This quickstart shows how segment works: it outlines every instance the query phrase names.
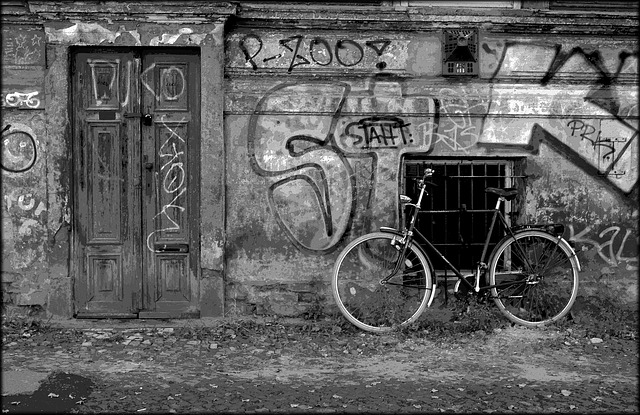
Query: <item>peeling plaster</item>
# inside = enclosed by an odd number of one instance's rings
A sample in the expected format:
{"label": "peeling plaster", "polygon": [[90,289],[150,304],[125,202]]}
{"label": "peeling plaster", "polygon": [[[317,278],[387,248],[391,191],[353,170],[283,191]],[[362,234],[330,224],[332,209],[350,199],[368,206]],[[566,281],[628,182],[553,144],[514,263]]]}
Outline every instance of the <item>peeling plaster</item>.
{"label": "peeling plaster", "polygon": [[114,43],[122,34],[127,33],[133,37],[136,42],[135,46],[141,46],[140,35],[137,30],[127,30],[123,25],[115,32],[108,29],[96,23],[87,23],[79,22],[67,28],[63,29],[45,28],[45,32],[47,36],[47,42],[53,43],[72,44],[101,44],[105,42],[110,43]]}
{"label": "peeling plaster", "polygon": [[184,35],[186,39],[186,44],[191,44],[200,45],[204,40],[207,34],[195,34],[192,29],[188,28],[180,28],[176,34],[164,34],[160,37],[156,36],[150,40],[150,46],[167,45],[172,45],[176,43],[180,37]]}
{"label": "peeling plaster", "polygon": [[208,250],[203,248],[201,255],[201,260],[202,264],[211,264],[220,263],[223,257],[224,253],[223,247],[220,241],[215,241],[209,246],[212,247]]}
{"label": "peeling plaster", "polygon": [[31,235],[32,231],[31,227],[36,227],[39,225],[37,221],[33,219],[28,219],[23,222],[18,231],[19,234],[24,236]]}

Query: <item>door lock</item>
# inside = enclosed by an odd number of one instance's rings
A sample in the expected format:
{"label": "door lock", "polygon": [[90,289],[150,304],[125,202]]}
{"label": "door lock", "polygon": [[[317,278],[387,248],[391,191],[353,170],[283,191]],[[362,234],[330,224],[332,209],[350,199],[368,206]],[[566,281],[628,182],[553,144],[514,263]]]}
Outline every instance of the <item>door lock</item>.
{"label": "door lock", "polygon": [[125,112],[123,114],[123,119],[122,121],[124,125],[125,121],[124,119],[131,118],[141,118],[142,120],[142,124],[146,126],[152,126],[153,124],[153,115],[150,113],[143,114],[139,113],[135,113]]}
{"label": "door lock", "polygon": [[153,163],[149,162],[145,162],[147,163],[144,163],[144,168],[150,171],[153,169]]}

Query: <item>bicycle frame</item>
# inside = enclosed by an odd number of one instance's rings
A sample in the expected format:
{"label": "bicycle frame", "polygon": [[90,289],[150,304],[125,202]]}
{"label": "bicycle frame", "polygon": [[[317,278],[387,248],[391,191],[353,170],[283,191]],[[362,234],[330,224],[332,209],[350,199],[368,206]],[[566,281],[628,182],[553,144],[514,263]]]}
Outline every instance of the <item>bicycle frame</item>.
{"label": "bicycle frame", "polygon": [[[419,183],[420,191],[418,200],[415,204],[409,203],[405,204],[414,208],[410,218],[409,227],[400,233],[404,236],[401,241],[403,248],[393,272],[388,276],[381,280],[382,285],[386,283],[399,271],[402,266],[402,260],[409,245],[415,234],[424,242],[417,244],[421,247],[425,245],[438,255],[461,282],[476,293],[493,288],[504,287],[515,284],[512,282],[492,285],[480,286],[480,277],[487,267],[485,262],[491,237],[493,233],[498,218],[506,230],[509,236],[514,237],[514,233],[500,210],[500,206],[506,199],[499,195],[494,209],[472,210],[467,210],[467,212],[476,213],[493,213],[490,227],[485,240],[481,256],[476,266],[474,284],[472,285],[458,269],[421,233],[415,227],[418,214],[420,210],[423,197],[429,193],[426,190],[427,183],[425,179],[431,176],[433,172],[431,169],[427,169],[423,178]],[[392,228],[381,227],[379,231],[386,232],[397,232]],[[448,211],[437,211],[440,212],[450,212]]]}
{"label": "bicycle frame", "polygon": [[[491,288],[505,286],[513,284],[512,282],[504,284],[489,285],[480,287],[480,278],[487,266],[485,261],[491,236],[492,236],[497,217],[498,217],[511,237],[513,233],[501,212],[494,209],[487,209],[485,210],[470,210],[467,212],[478,213],[488,213],[493,212],[491,224],[485,240],[481,256],[476,266],[474,284],[469,283],[463,274],[421,233],[416,229],[412,230],[421,240],[421,245],[426,245],[440,258],[462,283],[466,284],[467,287],[477,292],[481,290],[486,290]],[[502,203],[500,199],[498,203]]]}

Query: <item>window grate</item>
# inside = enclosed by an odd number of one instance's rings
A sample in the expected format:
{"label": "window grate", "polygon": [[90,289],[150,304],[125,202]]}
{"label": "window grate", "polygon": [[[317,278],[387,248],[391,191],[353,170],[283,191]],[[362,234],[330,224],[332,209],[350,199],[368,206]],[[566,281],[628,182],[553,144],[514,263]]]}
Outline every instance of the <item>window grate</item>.
{"label": "window grate", "polygon": [[[484,192],[486,187],[514,187],[517,178],[522,176],[514,176],[514,160],[444,160],[406,159],[404,165],[404,171],[402,187],[405,194],[416,201],[418,193],[417,180],[421,178],[426,168],[435,169],[431,182],[437,185],[426,188],[429,194],[422,202],[422,210],[418,218],[417,229],[428,238],[441,253],[454,265],[464,272],[471,272],[480,260],[485,239],[490,226],[492,212],[472,212],[478,210],[494,209],[498,196]],[[488,254],[505,232],[498,226],[494,231],[489,247]],[[439,273],[446,268],[443,262],[434,255],[430,255],[434,266]],[[510,220],[512,202],[508,202],[501,205],[506,219]]]}

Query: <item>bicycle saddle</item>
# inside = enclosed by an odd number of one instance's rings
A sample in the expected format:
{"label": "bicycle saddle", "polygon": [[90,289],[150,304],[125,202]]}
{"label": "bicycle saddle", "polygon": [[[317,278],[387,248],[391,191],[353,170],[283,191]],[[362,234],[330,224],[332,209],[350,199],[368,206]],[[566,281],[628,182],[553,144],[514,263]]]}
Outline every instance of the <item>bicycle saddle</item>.
{"label": "bicycle saddle", "polygon": [[489,187],[485,189],[485,192],[490,193],[492,193],[504,198],[504,199],[508,201],[513,199],[517,196],[518,192],[518,188],[499,188]]}

